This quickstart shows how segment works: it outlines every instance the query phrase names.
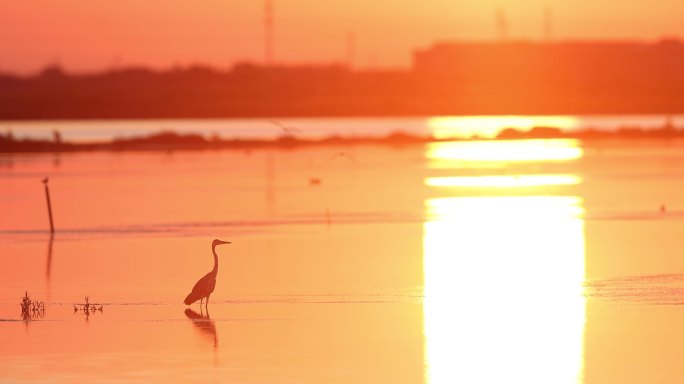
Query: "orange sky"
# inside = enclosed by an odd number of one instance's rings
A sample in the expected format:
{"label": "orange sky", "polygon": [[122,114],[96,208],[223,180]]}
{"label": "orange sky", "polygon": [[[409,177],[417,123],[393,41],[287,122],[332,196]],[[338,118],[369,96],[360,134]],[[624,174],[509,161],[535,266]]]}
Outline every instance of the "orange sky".
{"label": "orange sky", "polygon": [[[592,0],[395,0],[389,3],[360,0],[274,0],[276,23],[276,61],[283,63],[316,63],[342,61],[346,58],[347,37],[352,30],[356,38],[354,64],[358,67],[380,66],[405,67],[410,63],[412,49],[427,46],[437,40],[460,39],[492,39],[496,37],[495,11],[498,7],[505,11],[509,26],[509,36],[516,38],[541,39],[544,7],[548,5],[553,13],[553,36],[558,39],[589,38],[619,38],[656,39],[665,35],[684,35],[684,3],[679,0],[637,0],[604,2]],[[0,70],[27,73],[36,71],[49,62],[58,62],[71,71],[92,71],[111,67],[138,64],[161,68],[198,62],[224,68],[239,60],[262,61],[263,57],[263,0],[127,0],[105,1],[65,0],[0,0]]]}

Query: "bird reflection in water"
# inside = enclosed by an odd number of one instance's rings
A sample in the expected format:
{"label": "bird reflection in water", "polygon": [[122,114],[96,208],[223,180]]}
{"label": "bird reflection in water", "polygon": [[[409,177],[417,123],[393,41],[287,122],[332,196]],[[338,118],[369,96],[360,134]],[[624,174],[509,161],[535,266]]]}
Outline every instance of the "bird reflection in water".
{"label": "bird reflection in water", "polygon": [[213,339],[213,343],[215,350],[218,346],[218,339],[217,335],[216,328],[214,321],[210,319],[208,308],[206,310],[206,316],[200,306],[200,314],[191,309],[187,308],[184,313],[188,318],[192,320],[193,325],[198,329],[201,334],[210,339]]}

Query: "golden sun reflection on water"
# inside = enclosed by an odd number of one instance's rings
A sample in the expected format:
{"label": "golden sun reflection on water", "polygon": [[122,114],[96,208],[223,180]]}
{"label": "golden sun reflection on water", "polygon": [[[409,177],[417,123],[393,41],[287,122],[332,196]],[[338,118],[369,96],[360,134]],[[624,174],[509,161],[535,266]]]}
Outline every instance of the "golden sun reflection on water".
{"label": "golden sun reflection on water", "polygon": [[526,196],[522,197],[484,197],[431,199],[426,204],[430,219],[424,226],[424,324],[427,383],[482,383],[505,382],[548,383],[578,382],[582,370],[582,345],[585,316],[585,301],[582,295],[582,283],[584,279],[584,233],[580,199],[571,197]]}
{"label": "golden sun reflection on water", "polygon": [[[583,337],[586,313],[582,287],[585,277],[585,242],[582,198],[572,196],[545,195],[542,186],[578,184],[582,179],[573,175],[520,175],[517,181],[531,188],[529,196],[505,196],[506,188],[518,186],[505,176],[496,176],[461,178],[429,178],[424,182],[430,186],[495,188],[499,195],[431,198],[425,201],[424,246],[424,292],[425,380],[429,383],[572,383],[581,382],[583,374]],[[473,143],[465,157],[489,160],[515,161],[521,157],[541,161],[571,160],[581,156],[581,150],[571,141],[557,142],[533,156],[524,150],[530,142]],[[427,156],[434,161],[445,160],[434,157],[442,153],[453,159],[458,151],[444,142],[428,150]],[[503,152],[490,151],[491,144],[502,144]],[[541,149],[550,143],[533,143]],[[477,167],[472,164],[460,167]]]}
{"label": "golden sun reflection on water", "polygon": [[495,176],[471,176],[449,177],[429,177],[425,179],[425,184],[432,187],[480,187],[503,188],[528,187],[558,185],[575,185],[580,184],[581,180],[578,176],[572,175],[499,175]]}
{"label": "golden sun reflection on water", "polygon": [[429,119],[428,124],[433,135],[436,139],[455,138],[455,137],[466,138],[477,136],[483,138],[495,138],[499,132],[506,128],[524,129],[528,130],[535,127],[552,127],[566,130],[571,129],[576,129],[580,124],[578,118],[571,116],[465,116],[463,117],[436,117]]}
{"label": "golden sun reflection on water", "polygon": [[497,141],[470,141],[442,142],[432,143],[428,145],[426,156],[430,161],[431,168],[460,168],[466,166],[473,162],[529,162],[552,161],[566,161],[579,159],[583,156],[583,151],[578,140],[572,139],[537,139],[533,140]]}

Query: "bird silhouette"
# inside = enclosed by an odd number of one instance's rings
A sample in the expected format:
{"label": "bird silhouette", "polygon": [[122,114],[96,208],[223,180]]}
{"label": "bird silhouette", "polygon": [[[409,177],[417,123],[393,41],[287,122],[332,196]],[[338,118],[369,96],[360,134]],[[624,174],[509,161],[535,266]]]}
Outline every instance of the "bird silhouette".
{"label": "bird silhouette", "polygon": [[270,123],[278,127],[286,134],[291,135],[295,133],[297,133],[301,131],[300,129],[295,127],[286,125],[278,121],[274,120],[269,120]]}
{"label": "bird silhouette", "polygon": [[200,299],[200,304],[202,304],[202,300],[206,298],[206,307],[208,303],[211,293],[215,290],[217,271],[218,273],[218,257],[215,249],[217,245],[230,244],[230,242],[215,239],[212,243],[212,251],[214,258],[214,265],[213,269],[199,280],[194,286],[190,294],[185,298],[184,302],[186,305],[190,305]]}
{"label": "bird silhouette", "polygon": [[358,161],[352,156],[347,153],[343,152],[337,152],[337,153],[333,155],[328,158],[328,162],[329,162],[337,158],[345,158],[355,163]]}

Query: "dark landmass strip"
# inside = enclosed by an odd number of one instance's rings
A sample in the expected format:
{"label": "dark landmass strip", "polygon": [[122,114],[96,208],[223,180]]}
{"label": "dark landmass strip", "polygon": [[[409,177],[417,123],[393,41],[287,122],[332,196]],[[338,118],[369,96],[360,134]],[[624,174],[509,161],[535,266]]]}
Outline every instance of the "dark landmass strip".
{"label": "dark landmass strip", "polygon": [[312,66],[262,66],[246,63],[224,70],[198,65],[155,72],[144,68],[120,68],[94,74],[68,74],[55,65],[34,76],[22,77],[0,73],[0,120],[43,119],[110,119],[351,116],[408,116],[522,114],[542,115],[559,114],[660,114],[684,113],[684,45],[679,39],[665,39],[654,43],[627,41],[567,41],[538,43],[521,41],[499,42],[460,42],[440,43],[414,53],[411,69],[405,70],[375,70],[355,71],[344,65]]}
{"label": "dark landmass strip", "polygon": [[92,151],[153,151],[233,149],[244,150],[264,148],[296,148],[310,146],[333,145],[383,145],[396,146],[419,145],[431,142],[450,141],[499,140],[551,139],[610,140],[650,139],[684,139],[684,130],[669,126],[658,129],[623,128],[613,132],[588,129],[574,132],[565,132],[560,129],[551,127],[536,127],[527,131],[511,128],[503,129],[495,139],[483,139],[476,136],[469,138],[449,138],[439,139],[427,136],[411,135],[399,132],[382,137],[344,137],[334,136],[322,139],[305,139],[286,134],[275,140],[207,138],[198,134],[181,134],[166,131],[146,136],[131,138],[121,138],[103,142],[78,143],[61,141],[58,136],[53,140],[22,139],[13,137],[11,133],[0,134],[0,153],[67,152]]}
{"label": "dark landmass strip", "polygon": [[13,137],[12,133],[0,134],[0,153],[37,152],[111,151],[128,151],[145,150],[143,151],[230,149],[285,148],[290,148],[317,145],[372,144],[405,145],[429,142],[433,139],[398,133],[379,138],[375,137],[345,137],[333,136],[322,139],[301,139],[291,135],[284,135],[276,139],[223,139],[214,137],[209,139],[199,134],[179,134],[174,132],[164,131],[152,135],[130,138],[118,138],[110,141],[98,142],[69,142],[58,140],[44,140]]}

